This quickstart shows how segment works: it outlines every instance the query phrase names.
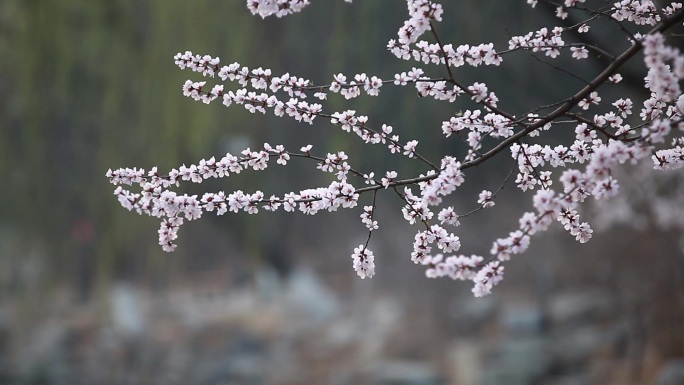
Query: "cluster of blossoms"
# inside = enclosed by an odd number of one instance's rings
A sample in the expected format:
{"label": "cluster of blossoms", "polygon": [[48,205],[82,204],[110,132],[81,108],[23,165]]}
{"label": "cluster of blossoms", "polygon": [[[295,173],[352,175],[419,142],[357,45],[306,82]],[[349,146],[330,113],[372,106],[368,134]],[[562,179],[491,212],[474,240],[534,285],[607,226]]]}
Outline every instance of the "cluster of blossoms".
{"label": "cluster of blossoms", "polygon": [[[253,15],[258,15],[264,18],[268,16],[274,15],[278,17],[282,17],[288,15],[299,12],[306,6],[310,5],[310,0],[247,0],[247,7]],[[353,1],[351,0],[343,0],[349,4]]]}
{"label": "cluster of blossoms", "polygon": [[[545,28],[510,38],[507,51],[497,51],[492,43],[454,45],[442,44],[435,27],[445,13],[440,2],[429,0],[407,0],[408,18],[386,48],[399,59],[440,67],[447,71],[448,77],[428,77],[424,69],[415,67],[386,78],[361,73],[348,77],[337,73],[329,85],[315,85],[312,81],[288,74],[277,76],[269,69],[250,69],[235,63],[222,67],[219,58],[187,52],[174,56],[176,65],[218,82],[209,86],[206,81],[187,80],[181,89],[185,96],[207,104],[219,99],[226,107],[241,105],[251,113],[271,113],[312,124],[318,116],[360,138],[363,144],[382,144],[388,152],[418,161],[428,170],[415,177],[400,177],[395,170],[386,170],[377,180],[374,173],[355,169],[344,150],[317,156],[308,144],[295,153],[265,143],[262,150],[245,149],[240,155],[227,154],[219,159],[213,157],[160,174],[157,168],[108,170],[107,175],[116,187],[115,194],[124,208],[161,219],[159,242],[165,251],[175,250],[179,227],[209,211],[221,215],[231,212],[297,211],[310,215],[323,211],[357,208],[361,194],[373,193],[373,205],[364,205],[360,219],[368,233],[368,240],[352,251],[352,267],[362,279],[375,275],[374,254],[368,247],[372,232],[380,227],[375,217],[376,197],[383,190],[396,193],[402,201],[401,214],[411,224],[421,228],[415,233],[410,260],[425,267],[427,277],[472,281],[474,296],[488,295],[504,277],[504,263],[529,248],[533,236],[549,229],[555,221],[580,243],[588,242],[594,229],[580,217],[581,204],[588,199],[601,200],[613,198],[621,191],[615,172],[621,164],[634,164],[651,159],[656,170],[672,170],[684,167],[684,97],[679,84],[684,78],[684,54],[667,44],[664,32],[684,20],[681,3],[673,2],[661,8],[649,0],[624,0],[613,2],[609,10],[590,10],[582,0],[566,0],[556,5],[556,16],[564,20],[571,11],[586,17],[574,26]],[[604,70],[563,100],[522,113],[502,110],[497,95],[481,80],[466,84],[455,77],[451,69],[465,66],[502,66],[502,56],[524,51],[547,63],[559,57],[564,50],[577,60],[589,58],[594,53],[611,60]],[[464,154],[443,154],[437,166],[418,151],[418,139],[401,140],[389,124],[370,125],[368,117],[351,110],[325,112],[326,93],[339,94],[346,100],[366,95],[378,96],[383,85],[401,86],[413,85],[420,96],[452,103],[464,93],[476,107],[467,109],[442,122],[441,128],[446,140],[460,140],[468,146]],[[334,181],[325,186],[268,197],[264,192],[222,191],[197,195],[175,193],[181,182],[200,183],[210,178],[223,178],[246,170],[263,171],[274,158],[278,165],[287,165],[293,157],[314,161],[318,170],[334,175]],[[460,237],[446,228],[459,226],[466,217],[478,211],[495,207],[498,192],[510,179],[521,191],[530,193],[532,209],[521,214],[517,228],[494,240],[488,254],[457,254],[463,245]],[[466,171],[505,151],[511,152],[513,169],[498,191],[485,189],[471,199],[474,209],[463,213],[445,202],[465,183]],[[626,97],[611,101],[602,88],[621,81],[620,68],[642,50],[646,69],[644,86],[651,96],[642,102],[638,118],[632,111],[640,104]],[[569,29],[582,35],[602,21],[621,24],[631,46],[615,56],[597,46],[562,36]],[[283,16],[299,11],[310,3],[306,0],[247,0],[247,6],[253,14]],[[556,128],[575,134],[568,143],[550,145],[540,141]],[[435,41],[418,40],[429,31]],[[227,82],[237,83],[236,89],[227,90]],[[357,189],[353,183],[362,182],[365,186]],[[306,101],[313,95],[320,103]],[[134,192],[127,186],[137,186],[140,192]],[[534,8],[537,0],[527,0]],[[634,35],[626,31],[640,30]]]}
{"label": "cluster of blossoms", "polygon": [[360,216],[362,220],[362,222],[368,229],[370,231],[378,229],[378,222],[373,219],[374,207],[375,206],[364,206],[363,211],[363,212]]}
{"label": "cluster of blossoms", "polygon": [[352,255],[353,263],[353,267],[359,276],[359,277],[363,279],[367,277],[370,278],[375,274],[375,270],[374,257],[373,252],[371,251],[363,245],[358,246],[360,247],[355,248]]}
{"label": "cluster of blossoms", "polygon": [[409,19],[405,21],[403,26],[399,29],[398,34],[400,43],[405,44],[415,43],[419,37],[430,29],[432,20],[441,21],[443,10],[441,4],[428,0],[413,0],[407,2],[408,7]]}
{"label": "cluster of blossoms", "polygon": [[368,77],[365,73],[354,75],[354,80],[347,82],[346,76],[342,74],[338,74],[334,76],[334,82],[332,82],[329,88],[332,92],[338,92],[346,98],[344,99],[351,99],[357,97],[361,94],[361,86],[367,94],[371,96],[379,96],[379,90],[383,83],[381,79],[375,76]]}
{"label": "cluster of blossoms", "polygon": [[550,31],[545,27],[535,32],[530,32],[523,36],[515,36],[510,39],[509,44],[509,49],[527,48],[532,50],[534,52],[544,52],[547,57],[556,58],[560,53],[560,49],[566,45],[561,36],[561,35],[564,30],[560,27],[555,27]]}
{"label": "cluster of blossoms", "polygon": [[629,21],[637,25],[654,25],[661,20],[656,6],[653,1],[622,0],[613,5],[614,8],[612,16],[615,20],[622,21],[624,20]]}
{"label": "cluster of blossoms", "polygon": [[431,44],[426,41],[421,41],[413,45],[407,44],[403,44],[399,41],[393,39],[388,42],[387,47],[393,55],[400,59],[407,60],[412,58],[416,61],[426,64],[444,64],[448,63],[450,67],[460,67],[466,64],[476,67],[483,65],[492,65],[497,66],[502,63],[502,58],[493,47],[492,43],[471,46],[467,44],[461,45],[455,48],[451,45],[447,45]]}
{"label": "cluster of blossoms", "polygon": [[[346,158],[345,153],[328,154],[325,159],[311,155],[311,145],[300,148],[301,153],[287,152],[282,145],[272,146],[265,144],[262,151],[243,150],[241,158],[229,153],[217,161],[214,157],[207,160],[203,159],[197,165],[183,166],[172,170],[166,175],[160,175],[156,167],[149,170],[124,168],[108,171],[107,176],[113,184],[118,186],[114,193],[124,208],[162,219],[159,235],[159,243],[165,251],[173,251],[176,247],[175,241],[178,230],[184,222],[200,218],[203,212],[214,212],[220,216],[230,211],[234,213],[242,211],[252,214],[258,213],[260,208],[269,211],[275,211],[282,208],[286,212],[298,211],[308,215],[313,215],[322,210],[335,211],[339,208],[355,208],[358,202],[359,195],[351,184],[346,183],[346,174],[351,168],[342,160]],[[278,165],[286,165],[292,156],[319,160],[318,168],[324,171],[338,170],[337,180],[324,187],[287,193],[280,197],[273,195],[266,199],[263,192],[246,193],[240,190],[229,193],[222,191],[214,193],[205,193],[201,198],[196,195],[179,195],[169,188],[179,186],[181,182],[201,183],[207,179],[228,177],[231,173],[238,174],[243,170],[250,169],[257,171],[267,169],[270,160],[275,158]],[[141,193],[134,193],[123,186],[139,185]]]}

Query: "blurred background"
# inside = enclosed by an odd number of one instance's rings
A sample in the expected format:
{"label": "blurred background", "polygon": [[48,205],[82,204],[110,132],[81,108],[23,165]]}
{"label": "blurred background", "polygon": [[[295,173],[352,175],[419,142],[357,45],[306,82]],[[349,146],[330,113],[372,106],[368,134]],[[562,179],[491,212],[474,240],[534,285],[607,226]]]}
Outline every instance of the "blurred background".
{"label": "blurred background", "polygon": [[[376,255],[377,276],[361,281],[354,273],[349,255],[367,237],[358,210],[306,217],[300,214],[210,215],[182,227],[177,251],[167,255],[157,244],[158,221],[120,208],[104,175],[108,168],[159,166],[161,171],[269,142],[296,149],[310,143],[320,152],[346,150],[356,168],[381,173],[390,168],[405,176],[425,171],[420,164],[382,151],[366,151],[357,139],[321,120],[311,126],[215,104],[207,106],[181,96],[181,83],[201,77],[174,67],[172,55],[187,50],[255,68],[259,66],[328,84],[335,73],[366,73],[388,78],[416,64],[396,61],[384,48],[407,16],[405,6],[381,1],[317,1],[300,15],[262,20],[249,14],[242,0],[161,1],[1,0],[0,5],[0,283],[0,384],[343,384],[424,385],[527,384],[684,384],[684,262],[679,241],[684,216],[677,215],[684,189],[680,172],[654,177],[640,169],[627,169],[621,187],[635,197],[585,209],[584,216],[595,219],[602,230],[585,246],[561,230],[534,239],[531,249],[506,265],[506,278],[490,297],[473,299],[468,283],[425,279],[423,267],[412,265],[409,254],[414,230],[402,220],[397,199],[388,193],[379,195],[379,228],[369,245]],[[465,99],[452,105],[415,97],[415,90],[384,86],[378,98],[362,97],[350,103],[332,94],[325,107],[331,112],[351,108],[369,116],[372,125],[391,124],[404,139],[419,139],[419,150],[436,162],[445,154],[463,154],[464,144],[441,138],[441,121],[470,106]],[[508,37],[557,23],[549,9],[530,14],[524,2],[445,2],[445,22],[438,26],[443,40],[455,44],[489,42],[506,48]],[[495,70],[459,69],[456,75],[466,83],[483,80],[498,94],[503,108],[520,114],[533,106],[560,100],[579,86],[576,80],[522,54]],[[188,187],[190,192],[261,189],[268,195],[330,183],[311,163],[293,161],[287,168],[272,168]],[[511,184],[502,193],[495,210],[465,220],[458,230],[465,254],[487,252],[492,240],[515,229],[518,216],[531,205]],[[478,191],[497,189],[513,164],[504,154],[467,174],[468,182],[452,202],[461,212],[475,208]],[[625,81],[613,94],[643,100],[639,59],[624,71]],[[593,29],[589,35],[615,53],[627,45],[615,30]],[[641,186],[656,183],[664,198],[658,210],[650,210]],[[599,58],[579,72],[587,77],[601,69]],[[441,67],[426,66],[429,75],[443,76]],[[550,140],[561,142],[567,133],[558,133]]]}

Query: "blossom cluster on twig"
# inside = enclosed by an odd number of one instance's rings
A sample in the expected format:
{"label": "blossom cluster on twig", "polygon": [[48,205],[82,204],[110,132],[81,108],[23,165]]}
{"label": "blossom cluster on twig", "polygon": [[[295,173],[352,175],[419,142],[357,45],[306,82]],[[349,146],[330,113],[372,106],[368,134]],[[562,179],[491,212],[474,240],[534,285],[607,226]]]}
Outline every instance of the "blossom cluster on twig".
{"label": "blossom cluster on twig", "polygon": [[[360,144],[381,145],[392,154],[397,153],[420,163],[426,170],[418,176],[399,176],[395,170],[388,170],[381,176],[354,167],[345,151],[316,155],[309,144],[295,152],[265,143],[262,150],[246,149],[239,154],[201,160],[196,164],[175,168],[163,175],[156,169],[123,168],[106,172],[116,189],[115,194],[124,208],[161,219],[159,242],[165,251],[175,250],[179,227],[210,212],[220,215],[230,212],[299,211],[308,215],[358,207],[361,194],[373,194],[373,204],[362,206],[361,221],[369,233],[366,242],[353,249],[352,266],[361,279],[375,275],[374,253],[368,248],[372,233],[380,226],[375,214],[376,196],[386,190],[402,199],[401,215],[411,224],[418,226],[410,254],[411,261],[426,267],[426,276],[472,281],[474,296],[488,295],[503,278],[505,261],[527,250],[534,235],[546,230],[556,221],[579,242],[587,242],[594,233],[589,223],[580,219],[580,204],[589,198],[608,199],[616,196],[621,188],[613,172],[620,164],[652,161],[655,170],[672,170],[684,167],[684,96],[679,85],[684,77],[684,54],[668,42],[667,31],[684,21],[682,3],[671,2],[660,8],[651,0],[620,0],[600,9],[589,9],[584,0],[527,0],[532,7],[542,3],[556,7],[556,17],[564,19],[572,12],[584,19],[571,27],[546,27],[510,38],[506,49],[496,50],[493,43],[451,45],[443,43],[435,26],[446,15],[441,3],[435,0],[406,0],[408,18],[385,47],[398,59],[412,61],[414,65],[433,65],[447,73],[442,76],[426,76],[426,69],[418,67],[385,77],[363,73],[334,75],[329,84],[317,85],[310,80],[290,74],[275,75],[271,69],[250,69],[239,64],[221,65],[220,58],[183,51],[174,57],[177,67],[203,75],[204,80],[187,80],[181,89],[185,96],[207,104],[219,99],[228,108],[239,104],[252,113],[270,113],[310,124],[322,119],[360,138]],[[450,103],[464,96],[475,106],[445,119],[440,128],[445,140],[460,140],[468,147],[464,154],[447,154],[432,160],[420,150],[416,139],[402,140],[387,123],[375,123],[355,110],[327,111],[325,104],[329,94],[339,94],[347,100],[365,95],[377,97],[389,87],[415,87],[418,95]],[[454,69],[463,66],[496,68],[504,64],[506,56],[518,53],[529,55],[582,82],[567,98],[523,113],[507,111],[494,91],[482,80],[466,82],[455,76]],[[278,165],[286,166],[294,157],[315,162],[317,170],[335,175],[332,184],[268,197],[263,191],[208,192],[201,196],[177,193],[181,182],[200,183],[209,178],[224,178],[247,170],[264,171],[274,158]],[[498,193],[510,179],[520,190],[531,193],[531,210],[521,214],[518,228],[492,242],[490,253],[458,254],[464,241],[452,230],[480,209],[495,210]],[[460,213],[444,201],[466,182],[466,171],[505,151],[510,153],[513,169],[498,190],[483,190],[473,199],[475,209]],[[620,68],[643,51],[644,88],[650,96],[640,103],[628,98],[609,100],[601,90],[621,81]],[[571,42],[570,30],[582,35],[602,23],[619,23],[630,46],[621,52],[584,41]],[[310,3],[306,0],[247,0],[247,7],[254,15],[279,17],[298,12]],[[551,63],[565,53],[580,62],[597,55],[611,60],[594,79],[584,80],[570,70]],[[571,128],[574,138],[566,144],[548,144],[543,141],[549,131]],[[227,90],[230,83],[238,86]]]}

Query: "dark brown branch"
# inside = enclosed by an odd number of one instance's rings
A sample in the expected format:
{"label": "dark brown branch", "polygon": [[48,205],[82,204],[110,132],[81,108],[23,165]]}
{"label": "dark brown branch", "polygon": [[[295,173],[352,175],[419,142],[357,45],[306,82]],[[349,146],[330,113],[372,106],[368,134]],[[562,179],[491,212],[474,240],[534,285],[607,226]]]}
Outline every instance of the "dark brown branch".
{"label": "dark brown branch", "polygon": [[[639,41],[635,41],[633,45],[621,54],[607,67],[587,85],[569,98],[560,106],[545,117],[523,129],[523,130],[504,140],[479,158],[462,164],[462,170],[479,165],[535,130],[543,126],[568,112],[591,93],[604,83],[623,65],[639,52],[644,47]],[[662,32],[684,20],[684,8],[669,18],[662,21],[651,30],[649,34]]]}

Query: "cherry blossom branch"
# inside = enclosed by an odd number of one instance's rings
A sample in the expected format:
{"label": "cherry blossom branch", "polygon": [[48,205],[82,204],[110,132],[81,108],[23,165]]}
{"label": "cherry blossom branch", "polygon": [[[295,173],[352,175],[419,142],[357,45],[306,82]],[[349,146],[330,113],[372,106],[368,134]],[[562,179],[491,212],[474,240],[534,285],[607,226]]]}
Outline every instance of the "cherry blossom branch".
{"label": "cherry blossom branch", "polygon": [[[196,165],[182,166],[163,177],[157,170],[128,169],[108,170],[107,176],[116,187],[114,194],[124,208],[161,219],[158,242],[166,252],[174,250],[179,227],[211,211],[220,216],[228,212],[299,211],[310,216],[322,210],[354,209],[361,194],[373,193],[372,204],[364,207],[360,217],[369,232],[366,241],[355,248],[351,256],[354,270],[362,279],[375,275],[374,253],[368,248],[373,231],[377,229],[376,202],[379,190],[391,188],[404,203],[400,210],[409,224],[424,224],[414,237],[411,261],[426,266],[426,275],[472,281],[475,296],[487,295],[503,279],[505,261],[527,250],[532,235],[546,230],[555,219],[582,244],[591,238],[593,231],[587,222],[580,222],[577,208],[586,198],[607,199],[617,195],[619,187],[613,168],[627,162],[635,163],[650,158],[655,169],[674,169],[684,167],[684,137],[673,137],[674,129],[683,130],[684,100],[679,83],[684,79],[684,56],[677,48],[666,45],[663,33],[684,20],[683,6],[675,1],[659,9],[651,0],[621,0],[593,10],[583,5],[584,0],[542,1],[556,7],[556,18],[565,19],[570,8],[588,13],[591,17],[568,27],[542,28],[524,35],[510,37],[508,50],[496,52],[492,43],[455,46],[443,43],[436,27],[444,12],[437,0],[407,0],[409,17],[386,48],[399,59],[445,66],[447,78],[427,76],[421,67],[394,75],[394,81],[359,73],[349,80],[339,73],[329,85],[321,86],[287,73],[274,77],[270,69],[241,67],[238,63],[220,67],[218,58],[181,52],[174,58],[179,68],[239,83],[242,88],[225,92],[221,83],[208,90],[205,82],[186,81],[183,94],[205,104],[221,98],[225,106],[241,105],[252,113],[270,110],[276,115],[311,124],[319,116],[362,138],[364,144],[384,144],[390,152],[421,160],[429,169],[422,175],[399,178],[397,171],[386,170],[381,177],[352,168],[343,150],[323,156],[311,155],[311,144],[294,153],[265,143],[262,151],[243,150],[240,157],[229,154],[220,159],[203,159]],[[403,143],[388,124],[373,130],[368,125],[368,117],[349,110],[324,114],[322,105],[305,101],[310,96],[325,101],[328,91],[352,100],[363,92],[370,96],[379,96],[381,86],[391,83],[396,86],[414,85],[420,96],[453,103],[460,95],[467,94],[479,109],[459,111],[440,126],[445,137],[458,136],[468,147],[466,154],[441,154],[439,167],[417,152],[417,139]],[[454,69],[464,65],[498,67],[504,56],[520,50],[585,84],[566,99],[536,107],[519,116],[498,107],[498,97],[482,82],[467,84],[455,77]],[[200,183],[209,178],[223,178],[247,169],[264,170],[272,159],[285,166],[291,158],[304,158],[316,161],[316,169],[335,175],[329,185],[267,198],[263,192],[221,191],[200,195],[180,195],[171,189],[186,181]],[[495,199],[510,179],[517,165],[516,186],[524,192],[533,192],[532,205],[537,212],[525,212],[519,219],[519,229],[494,241],[489,256],[453,254],[461,248],[461,239],[442,226],[459,226],[459,219],[495,205]],[[478,208],[460,215],[443,202],[465,182],[466,171],[485,162],[507,149],[516,163],[497,191],[482,190],[477,197]],[[597,89],[608,82],[617,83],[623,78],[616,72],[643,50],[646,75],[643,87],[651,94],[640,110],[641,123],[632,123],[633,101],[625,97],[614,101],[608,111],[590,117],[584,111],[603,105]],[[616,57],[590,41],[564,43],[563,32],[584,33],[604,19],[617,24],[634,42]],[[568,51],[577,60],[593,57],[605,57],[611,60],[590,82],[551,61]],[[302,10],[309,2],[305,0],[249,0],[247,6],[255,15],[280,17]],[[551,145],[526,139],[541,136],[543,131],[575,125],[573,143]],[[357,188],[347,180],[350,174],[363,180],[368,186]],[[552,189],[554,172],[559,174],[559,193]],[[437,43],[418,39],[429,31]],[[644,34],[632,34],[626,25],[633,25]],[[291,98],[286,103],[277,99],[283,92]],[[123,187],[138,184],[138,194]],[[533,7],[537,0],[527,0]]]}
{"label": "cherry blossom branch", "polygon": [[[499,144],[477,159],[467,162],[462,165],[462,169],[477,166],[505,149],[509,146],[530,133],[568,112],[574,107],[602,84],[606,82],[617,70],[642,49],[642,45],[639,41],[635,41],[631,47],[626,50],[621,54],[608,66],[588,84],[576,93],[567,99],[563,104],[543,118],[521,131],[499,143]],[[658,33],[666,30],[676,24],[684,20],[684,11],[680,10],[671,17],[661,22],[649,32],[649,34]]]}

